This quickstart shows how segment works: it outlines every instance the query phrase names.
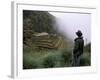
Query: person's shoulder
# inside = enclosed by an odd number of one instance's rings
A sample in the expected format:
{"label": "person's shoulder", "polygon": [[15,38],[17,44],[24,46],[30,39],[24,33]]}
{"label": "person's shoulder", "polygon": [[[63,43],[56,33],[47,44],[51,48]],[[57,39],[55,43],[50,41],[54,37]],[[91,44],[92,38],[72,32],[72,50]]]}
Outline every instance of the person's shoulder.
{"label": "person's shoulder", "polygon": [[78,39],[79,38],[75,38],[74,41],[77,41]]}
{"label": "person's shoulder", "polygon": [[80,38],[75,38],[74,41],[80,41],[80,40],[84,41],[83,38],[84,37],[78,37]]}

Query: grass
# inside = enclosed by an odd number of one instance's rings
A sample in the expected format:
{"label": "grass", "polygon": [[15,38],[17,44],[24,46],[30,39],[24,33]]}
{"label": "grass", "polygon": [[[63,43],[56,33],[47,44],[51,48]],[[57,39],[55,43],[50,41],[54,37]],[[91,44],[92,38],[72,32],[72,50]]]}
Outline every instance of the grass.
{"label": "grass", "polygon": [[[72,67],[72,50],[63,49],[53,50],[54,49],[46,50],[37,50],[26,48],[28,49],[24,49],[23,62],[23,69],[32,69],[45,68],[49,68],[64,67]],[[80,63],[80,66],[90,66],[91,64],[89,53],[90,52],[85,52],[82,56]]]}
{"label": "grass", "polygon": [[42,50],[41,51],[37,51],[31,52],[33,51],[27,52],[28,51],[24,52],[23,59],[23,68],[26,69],[42,68],[47,68],[58,67],[62,67],[69,66],[70,62],[69,58],[71,57],[71,53],[69,52],[66,51],[68,50],[44,50],[46,51]]}
{"label": "grass", "polygon": [[91,64],[91,57],[89,52],[85,52],[82,56],[80,62],[80,66],[90,66]]}

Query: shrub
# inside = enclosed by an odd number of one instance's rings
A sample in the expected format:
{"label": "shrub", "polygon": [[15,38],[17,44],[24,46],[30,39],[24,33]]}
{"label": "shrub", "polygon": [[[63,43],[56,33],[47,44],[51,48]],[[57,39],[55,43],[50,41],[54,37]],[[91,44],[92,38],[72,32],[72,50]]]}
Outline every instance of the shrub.
{"label": "shrub", "polygon": [[61,56],[66,67],[67,66],[71,66],[72,60],[72,55],[71,51],[65,50],[63,50],[61,54]]}
{"label": "shrub", "polygon": [[91,60],[89,54],[90,53],[84,53],[81,58],[80,61],[80,66],[90,66],[91,64]]}
{"label": "shrub", "polygon": [[23,59],[23,69],[31,69],[38,68],[39,65],[38,64],[36,60],[37,59],[34,59],[31,57],[24,54]]}
{"label": "shrub", "polygon": [[54,67],[55,65],[55,57],[51,55],[50,55],[46,57],[45,57],[43,61],[44,68]]}

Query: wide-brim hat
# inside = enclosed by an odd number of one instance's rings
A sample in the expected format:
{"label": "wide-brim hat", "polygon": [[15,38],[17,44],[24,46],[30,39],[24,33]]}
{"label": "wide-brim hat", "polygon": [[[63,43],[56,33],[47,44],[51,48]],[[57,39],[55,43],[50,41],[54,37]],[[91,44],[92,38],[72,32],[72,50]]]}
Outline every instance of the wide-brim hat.
{"label": "wide-brim hat", "polygon": [[81,36],[82,36],[82,33],[79,29],[76,33],[76,35]]}

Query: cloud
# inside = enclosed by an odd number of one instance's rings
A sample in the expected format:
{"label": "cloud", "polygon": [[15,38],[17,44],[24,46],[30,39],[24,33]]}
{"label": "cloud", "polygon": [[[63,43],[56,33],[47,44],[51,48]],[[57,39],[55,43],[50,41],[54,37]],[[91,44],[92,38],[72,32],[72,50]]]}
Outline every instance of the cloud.
{"label": "cloud", "polygon": [[59,31],[64,33],[66,36],[67,37],[71,38],[70,39],[74,40],[74,39],[76,36],[75,32],[78,30],[81,30],[82,31],[85,42],[85,44],[90,42],[91,40],[91,14],[77,13],[70,13],[56,12],[48,12],[51,14],[56,17],[56,24]]}

